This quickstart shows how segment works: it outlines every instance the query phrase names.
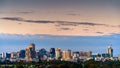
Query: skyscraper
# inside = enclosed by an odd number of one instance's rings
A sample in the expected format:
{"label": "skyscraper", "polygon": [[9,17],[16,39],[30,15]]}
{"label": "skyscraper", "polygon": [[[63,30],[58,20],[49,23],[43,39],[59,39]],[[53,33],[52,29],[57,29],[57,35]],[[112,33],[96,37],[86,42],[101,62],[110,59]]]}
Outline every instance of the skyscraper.
{"label": "skyscraper", "polygon": [[57,59],[61,57],[62,57],[61,54],[61,49],[60,48],[56,48],[55,50],[55,54]]}
{"label": "skyscraper", "polygon": [[36,44],[32,43],[29,45],[29,49],[32,49],[30,50],[35,51],[35,45]]}
{"label": "skyscraper", "polygon": [[92,51],[88,51],[87,53],[87,57],[91,57],[92,53]]}
{"label": "skyscraper", "polygon": [[50,56],[51,58],[55,57],[55,48],[51,48],[50,51]]}
{"label": "skyscraper", "polygon": [[30,53],[29,48],[26,48],[26,50],[25,57],[26,61],[30,61]]}
{"label": "skyscraper", "polygon": [[11,54],[9,53],[2,53],[1,56],[3,58],[10,58],[11,56]]}
{"label": "skyscraper", "polygon": [[67,51],[63,51],[62,54],[62,59],[65,60],[71,60],[72,56],[71,58],[71,50],[65,50]]}
{"label": "skyscraper", "polygon": [[91,56],[92,52],[93,51],[89,51],[85,52],[81,51],[80,54],[80,56],[89,57]]}
{"label": "skyscraper", "polygon": [[29,45],[30,55],[30,57],[33,58],[31,59],[36,58],[36,54],[35,47],[35,43],[34,45],[33,43]]}
{"label": "skyscraper", "polygon": [[79,52],[73,52],[72,56],[73,54],[73,57],[79,57],[80,56]]}
{"label": "skyscraper", "polygon": [[19,54],[19,58],[25,58],[25,50],[20,50]]}
{"label": "skyscraper", "polygon": [[107,50],[107,55],[108,53],[110,57],[113,57],[113,50],[111,46],[109,46]]}
{"label": "skyscraper", "polygon": [[80,55],[79,52],[74,52],[72,53],[72,57],[74,60],[78,60]]}
{"label": "skyscraper", "polygon": [[18,52],[12,52],[11,54],[11,58],[15,59],[18,58]]}
{"label": "skyscraper", "polygon": [[34,57],[35,59],[36,57],[36,53],[35,48],[35,44],[31,43],[27,49],[26,50],[26,57],[27,61],[32,61]]}
{"label": "skyscraper", "polygon": [[39,56],[47,55],[46,54],[47,51],[43,48],[39,50]]}

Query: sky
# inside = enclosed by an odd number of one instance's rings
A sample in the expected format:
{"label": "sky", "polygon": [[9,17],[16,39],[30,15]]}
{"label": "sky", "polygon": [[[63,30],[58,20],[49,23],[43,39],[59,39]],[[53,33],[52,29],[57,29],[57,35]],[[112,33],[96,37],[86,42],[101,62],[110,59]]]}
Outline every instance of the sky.
{"label": "sky", "polygon": [[[1,46],[0,52],[7,51],[12,52],[10,51],[14,51],[14,49],[19,50],[17,49],[26,48],[29,44],[30,43],[35,42],[36,46],[41,48],[41,47],[49,49],[51,47],[59,47],[65,49],[69,48],[75,50],[93,50],[93,52],[106,52],[106,49],[109,44],[112,44],[113,48],[115,48],[115,55],[116,57],[119,53],[120,52],[116,50],[119,50],[120,28],[120,6],[120,0],[0,0],[0,39],[0,48]],[[99,50],[95,47],[99,47],[100,51],[96,51]]]}

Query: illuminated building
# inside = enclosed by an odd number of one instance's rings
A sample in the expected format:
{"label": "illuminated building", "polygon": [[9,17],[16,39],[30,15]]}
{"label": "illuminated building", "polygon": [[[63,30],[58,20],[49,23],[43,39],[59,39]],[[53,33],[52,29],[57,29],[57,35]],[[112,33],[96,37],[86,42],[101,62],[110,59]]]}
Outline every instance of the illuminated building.
{"label": "illuminated building", "polygon": [[62,59],[65,60],[71,60],[72,59],[71,56],[71,50],[65,50],[67,51],[63,51],[62,54]]}
{"label": "illuminated building", "polygon": [[107,55],[108,53],[110,57],[113,57],[113,50],[111,46],[109,46],[107,50]]}
{"label": "illuminated building", "polygon": [[28,61],[32,61],[35,57],[36,59],[36,53],[35,48],[35,44],[31,43],[33,44],[30,44],[28,48],[26,50],[26,60]]}
{"label": "illuminated building", "polygon": [[60,48],[56,48],[55,53],[57,59],[61,57],[61,49]]}
{"label": "illuminated building", "polygon": [[14,59],[18,58],[18,53],[16,52],[12,52],[11,54],[11,58],[15,58]]}
{"label": "illuminated building", "polygon": [[85,52],[81,51],[80,54],[80,56],[83,56],[90,57],[92,53],[91,51]]}
{"label": "illuminated building", "polygon": [[1,58],[10,58],[11,56],[11,54],[7,53],[2,52],[4,53],[1,54]]}

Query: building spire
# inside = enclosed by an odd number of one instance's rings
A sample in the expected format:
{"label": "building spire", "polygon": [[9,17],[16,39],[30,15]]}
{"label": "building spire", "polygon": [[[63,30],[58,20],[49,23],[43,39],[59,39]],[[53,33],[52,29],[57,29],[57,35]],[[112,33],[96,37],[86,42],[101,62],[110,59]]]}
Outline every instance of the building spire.
{"label": "building spire", "polygon": [[112,43],[110,42],[108,46],[108,48],[112,48]]}

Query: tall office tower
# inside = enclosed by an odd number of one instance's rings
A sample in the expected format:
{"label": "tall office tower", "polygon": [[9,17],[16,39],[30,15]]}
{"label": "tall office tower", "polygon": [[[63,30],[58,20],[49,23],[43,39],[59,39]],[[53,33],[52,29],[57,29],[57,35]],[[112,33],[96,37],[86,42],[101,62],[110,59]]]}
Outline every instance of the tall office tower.
{"label": "tall office tower", "polygon": [[113,50],[111,46],[109,46],[107,50],[107,55],[108,53],[110,57],[113,57]]}
{"label": "tall office tower", "polygon": [[50,57],[53,58],[55,57],[55,48],[51,48],[50,51]]}
{"label": "tall office tower", "polygon": [[47,52],[44,48],[43,48],[39,50],[38,57],[42,60],[47,60],[48,57]]}
{"label": "tall office tower", "polygon": [[73,55],[71,56],[75,57],[79,57],[80,56],[79,52],[73,52]]}
{"label": "tall office tower", "polygon": [[25,58],[25,50],[20,50],[19,54],[19,58]]}
{"label": "tall office tower", "polygon": [[14,59],[18,58],[18,53],[16,52],[12,52],[11,54],[11,58],[15,58]]}
{"label": "tall office tower", "polygon": [[65,60],[71,60],[72,59],[71,54],[71,50],[65,50],[67,51],[63,51],[62,54],[62,59]]}
{"label": "tall office tower", "polygon": [[47,51],[43,48],[39,50],[39,57],[43,57],[44,55],[48,55],[46,53]]}
{"label": "tall office tower", "polygon": [[78,60],[80,55],[79,52],[73,52],[72,55],[73,60]]}
{"label": "tall office tower", "polygon": [[26,57],[27,61],[32,61],[34,57],[35,59],[36,57],[36,53],[35,48],[35,44],[31,43],[33,44],[30,44],[28,48],[26,50]]}
{"label": "tall office tower", "polygon": [[87,53],[87,57],[91,57],[92,53],[92,51],[88,51]]}
{"label": "tall office tower", "polygon": [[35,51],[35,45],[36,44],[32,43],[29,45],[29,49],[32,49],[30,50]]}
{"label": "tall office tower", "polygon": [[55,50],[55,54],[57,59],[62,57],[61,53],[61,49],[60,48],[56,48]]}
{"label": "tall office tower", "polygon": [[65,60],[66,58],[66,51],[62,51],[62,59]]}
{"label": "tall office tower", "polygon": [[9,53],[2,53],[1,56],[1,58],[10,58],[11,56],[11,54]]}
{"label": "tall office tower", "polygon": [[6,53],[3,52],[2,54],[2,58],[6,58]]}
{"label": "tall office tower", "polygon": [[36,50],[36,58],[39,58],[39,50]]}
{"label": "tall office tower", "polygon": [[29,45],[30,55],[30,57],[33,58],[31,59],[36,58],[36,54],[35,47],[35,43],[34,45],[33,43]]}
{"label": "tall office tower", "polygon": [[89,57],[92,55],[92,51],[88,51],[86,52],[81,51],[80,54],[80,56]]}
{"label": "tall office tower", "polygon": [[25,57],[26,61],[32,61],[32,60],[30,56],[30,52],[29,48],[26,48],[26,50]]}

